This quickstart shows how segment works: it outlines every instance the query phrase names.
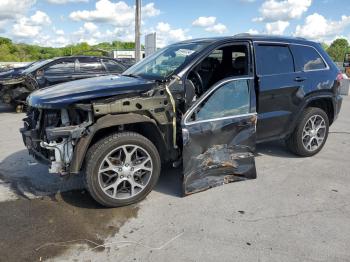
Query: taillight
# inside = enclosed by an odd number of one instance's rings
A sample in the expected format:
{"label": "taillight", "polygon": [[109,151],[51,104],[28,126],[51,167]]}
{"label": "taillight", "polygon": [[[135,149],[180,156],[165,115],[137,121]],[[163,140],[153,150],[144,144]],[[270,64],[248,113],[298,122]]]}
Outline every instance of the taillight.
{"label": "taillight", "polygon": [[336,80],[340,83],[341,80],[343,80],[343,75],[340,71],[337,76]]}
{"label": "taillight", "polygon": [[333,90],[334,94],[339,95],[340,93],[341,84],[341,80],[345,79],[343,77],[343,75],[340,71],[337,75],[336,80],[337,83],[334,85],[334,89]]}

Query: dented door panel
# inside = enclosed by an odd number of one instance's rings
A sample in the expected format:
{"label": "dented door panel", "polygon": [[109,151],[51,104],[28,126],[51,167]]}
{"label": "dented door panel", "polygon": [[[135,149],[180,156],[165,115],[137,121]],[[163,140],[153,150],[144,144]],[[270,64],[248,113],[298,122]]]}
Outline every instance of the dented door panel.
{"label": "dented door panel", "polygon": [[[182,124],[183,130],[183,164],[184,170],[183,191],[184,195],[188,195],[231,182],[239,181],[256,178],[256,173],[254,156],[256,136],[256,127],[257,115],[254,111],[249,113],[205,121],[199,121],[187,124],[184,120]],[[252,82],[249,87],[252,88]],[[255,110],[255,107],[249,111]],[[255,96],[249,95],[254,98]]]}

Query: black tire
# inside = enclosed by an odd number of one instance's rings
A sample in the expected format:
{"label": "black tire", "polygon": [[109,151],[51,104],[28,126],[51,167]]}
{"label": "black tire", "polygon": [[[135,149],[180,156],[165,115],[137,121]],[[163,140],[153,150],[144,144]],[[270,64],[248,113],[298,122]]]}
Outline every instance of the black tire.
{"label": "black tire", "polygon": [[[328,136],[329,126],[329,120],[327,115],[322,109],[313,107],[309,107],[304,110],[298,123],[295,129],[291,135],[286,139],[286,143],[288,147],[291,151],[297,155],[305,157],[309,157],[314,155],[318,153],[323,147],[326,141]],[[320,116],[324,119],[325,123],[325,129],[326,127],[324,139],[317,149],[311,151],[306,149],[304,145],[302,140],[303,130],[307,122],[311,117],[316,115]]]}
{"label": "black tire", "polygon": [[[129,205],[140,201],[146,197],[152,190],[156,184],[160,174],[161,168],[161,160],[157,149],[152,142],[140,134],[132,132],[123,132],[121,133],[114,133],[96,142],[88,151],[85,163],[85,181],[87,189],[93,198],[102,205],[108,207],[117,207]],[[98,172],[103,159],[107,156],[107,154],[117,147],[130,144],[139,146],[146,150],[152,160],[153,166],[152,165],[153,171],[148,183],[142,191],[136,195],[132,197],[124,199],[116,199],[109,196],[103,191],[99,183]]]}

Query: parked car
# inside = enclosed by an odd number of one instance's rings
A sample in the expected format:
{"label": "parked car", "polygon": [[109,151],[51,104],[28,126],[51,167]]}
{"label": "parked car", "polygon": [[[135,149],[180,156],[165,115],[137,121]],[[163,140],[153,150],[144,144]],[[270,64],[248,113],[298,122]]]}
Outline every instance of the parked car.
{"label": "parked car", "polygon": [[211,38],[190,40],[170,45],[131,67],[120,76],[104,76],[67,83],[36,91],[28,97],[29,111],[21,131],[25,144],[32,155],[50,166],[49,172],[66,175],[84,172],[87,188],[94,199],[103,205],[112,207],[127,205],[141,200],[153,189],[160,174],[161,162],[172,162],[175,166],[183,162],[183,192],[187,195],[226,183],[256,178],[254,152],[256,143],[285,138],[290,149],[299,156],[312,156],[321,150],[327,139],[329,127],[336,119],[341,107],[342,98],[339,94],[339,82],[341,75],[339,70],[319,44],[299,38],[291,38],[272,36],[255,36],[243,34],[231,37]]}
{"label": "parked car", "polygon": [[0,77],[0,97],[5,104],[19,105],[23,105],[27,96],[33,91],[42,88],[61,83],[80,79],[110,74],[118,74],[123,72],[126,68],[123,64],[114,59],[106,57],[80,56],[72,56],[68,57],[59,57],[59,58],[43,60],[36,63],[23,70]]}

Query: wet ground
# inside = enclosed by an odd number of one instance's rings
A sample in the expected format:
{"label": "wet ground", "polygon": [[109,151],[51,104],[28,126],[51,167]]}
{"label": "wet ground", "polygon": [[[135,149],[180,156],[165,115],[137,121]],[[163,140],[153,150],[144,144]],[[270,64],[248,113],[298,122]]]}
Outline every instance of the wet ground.
{"label": "wet ground", "polygon": [[137,217],[138,206],[131,206],[126,208],[112,209],[105,209],[96,204],[85,191],[69,191],[47,197],[42,197],[30,200],[26,199],[22,199],[0,203],[0,252],[2,261],[41,261],[58,255],[68,247],[82,245],[97,252],[105,251],[105,247],[99,247],[107,237],[115,235],[119,229],[128,219]]}
{"label": "wet ground", "polygon": [[22,116],[0,105],[0,261],[206,261],[350,261],[350,163],[349,159],[350,151],[350,98],[345,98],[341,116],[332,127],[326,146],[317,156],[310,158],[299,158],[288,152],[281,141],[258,145],[256,157],[258,179],[230,184],[187,197],[181,198],[181,170],[165,169],[157,186],[147,199],[136,205],[124,208],[107,209],[97,205],[84,190],[81,177],[77,176],[67,180],[48,174],[46,166],[34,165],[24,148],[18,131]]}

